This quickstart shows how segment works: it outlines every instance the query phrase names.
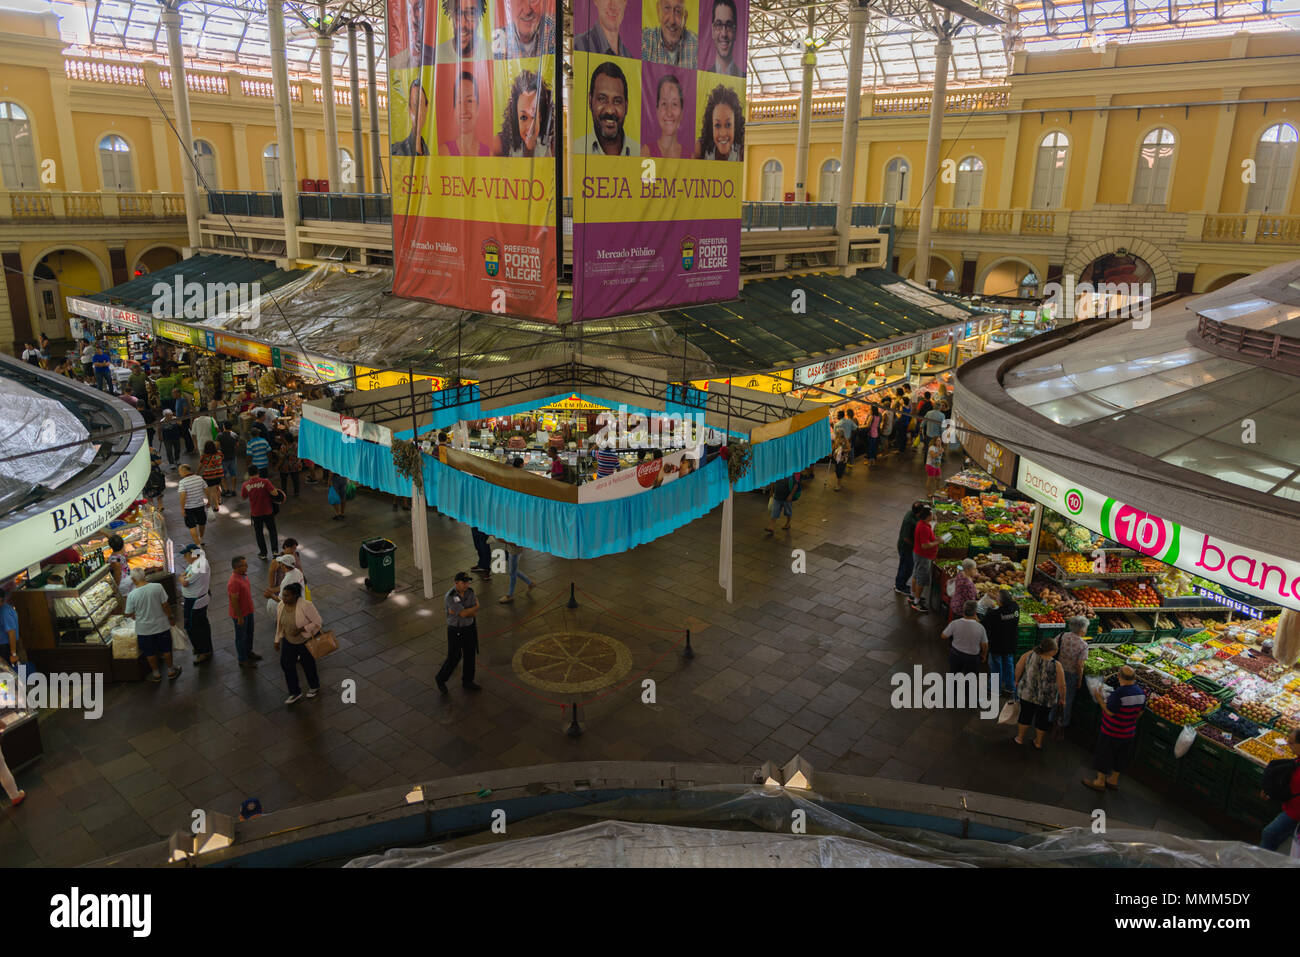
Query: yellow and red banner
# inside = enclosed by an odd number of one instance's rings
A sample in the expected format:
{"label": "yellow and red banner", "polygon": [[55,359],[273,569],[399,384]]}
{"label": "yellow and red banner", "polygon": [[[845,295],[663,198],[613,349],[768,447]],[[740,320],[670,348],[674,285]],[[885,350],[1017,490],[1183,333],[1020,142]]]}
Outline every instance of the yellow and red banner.
{"label": "yellow and red banner", "polygon": [[555,0],[389,0],[390,143],[395,270],[394,294],[467,310],[556,322],[557,263],[555,226],[560,202],[556,179],[556,39]]}

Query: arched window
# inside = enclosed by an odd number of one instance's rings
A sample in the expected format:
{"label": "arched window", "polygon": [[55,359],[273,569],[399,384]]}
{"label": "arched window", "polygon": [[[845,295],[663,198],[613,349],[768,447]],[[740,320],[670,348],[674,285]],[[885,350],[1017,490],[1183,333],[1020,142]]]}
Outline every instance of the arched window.
{"label": "arched window", "polygon": [[1048,134],[1040,141],[1037,154],[1033,192],[1031,204],[1034,208],[1060,208],[1062,203],[1066,166],[1070,146],[1068,138],[1063,132],[1056,131]]}
{"label": "arched window", "polygon": [[1139,155],[1132,203],[1143,205],[1162,205],[1166,202],[1168,187],[1174,164],[1175,136],[1168,128],[1158,128],[1145,135]]}
{"label": "arched window", "polygon": [[193,140],[193,152],[198,179],[198,188],[203,189],[214,190],[218,188],[215,152],[211,144],[203,140]]}
{"label": "arched window", "polygon": [[883,202],[900,204],[906,201],[910,180],[910,167],[907,161],[900,157],[896,157],[887,164],[885,175],[885,181]]}
{"label": "arched window", "polygon": [[1039,281],[1035,273],[1031,270],[1019,281],[1018,294],[1020,298],[1036,298],[1038,294]]}
{"label": "arched window", "polygon": [[817,198],[820,203],[837,203],[842,166],[839,160],[831,158],[825,161],[821,167],[819,192]]}
{"label": "arched window", "polygon": [[1270,126],[1262,135],[1256,146],[1255,157],[1255,182],[1250,185],[1246,202],[1246,211],[1277,212],[1285,210],[1288,188],[1294,173],[1299,136],[1295,126],[1285,123]]}
{"label": "arched window", "polygon": [[777,202],[781,200],[782,182],[782,165],[777,159],[769,159],[762,168],[761,201],[766,202]]}
{"label": "arched window", "polygon": [[356,182],[356,173],[354,161],[351,153],[348,149],[339,147],[340,184],[330,184],[330,189],[335,192],[349,191]]}
{"label": "arched window", "polygon": [[269,191],[278,191],[281,186],[279,167],[279,158],[278,143],[272,142],[264,149],[263,158],[265,189]]}
{"label": "arched window", "polygon": [[38,189],[38,173],[31,124],[26,114],[15,102],[0,102],[0,185],[7,189]]}
{"label": "arched window", "polygon": [[953,206],[958,208],[977,206],[981,203],[984,169],[984,165],[978,157],[967,156],[958,163],[956,175]]}
{"label": "arched window", "polygon": [[131,148],[122,137],[115,134],[108,134],[101,139],[98,147],[104,186],[105,190],[127,192],[134,191],[135,187],[131,161]]}
{"label": "arched window", "polygon": [[958,279],[954,269],[948,268],[939,282],[939,289],[946,292],[957,292],[959,287]]}

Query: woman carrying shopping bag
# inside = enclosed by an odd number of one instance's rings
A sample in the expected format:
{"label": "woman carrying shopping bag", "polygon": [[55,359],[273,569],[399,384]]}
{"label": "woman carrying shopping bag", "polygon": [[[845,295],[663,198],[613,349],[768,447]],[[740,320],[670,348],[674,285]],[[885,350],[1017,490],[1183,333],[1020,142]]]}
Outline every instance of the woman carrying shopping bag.
{"label": "woman carrying shopping bag", "polygon": [[322,620],[314,605],[302,597],[302,585],[292,582],[282,587],[282,597],[277,615],[277,627],[274,641],[275,647],[280,653],[280,662],[286,678],[289,694],[285,701],[285,705],[292,705],[303,697],[296,666],[301,663],[308,685],[306,696],[313,699],[319,693],[320,685],[315,660],[307,646],[307,641],[322,630]]}

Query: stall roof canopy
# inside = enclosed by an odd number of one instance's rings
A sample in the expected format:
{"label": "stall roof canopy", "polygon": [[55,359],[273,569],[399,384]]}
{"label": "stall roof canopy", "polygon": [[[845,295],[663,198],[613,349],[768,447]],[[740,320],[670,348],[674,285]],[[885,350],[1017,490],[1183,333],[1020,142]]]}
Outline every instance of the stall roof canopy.
{"label": "stall roof canopy", "polygon": [[272,261],[222,255],[198,255],[136,278],[105,291],[78,297],[88,301],[150,315],[157,297],[154,291],[157,283],[166,283],[174,289],[175,279],[179,276],[187,290],[195,283],[204,287],[204,314],[208,311],[211,297],[206,293],[220,284],[225,291],[232,283],[239,287],[257,283],[263,293],[271,292],[298,276],[299,272],[279,270]]}
{"label": "stall roof canopy", "polygon": [[243,309],[203,319],[200,325],[250,336],[274,346],[287,347],[370,367],[482,378],[522,362],[567,361],[576,349],[590,361],[620,361],[640,364],[687,380],[759,372],[807,363],[899,337],[975,318],[968,310],[884,270],[865,270],[852,277],[818,274],[747,281],[737,301],[573,324],[564,321],[571,303],[562,302],[560,325],[462,311],[431,303],[392,297],[390,272],[349,272],[345,267],[325,266],[285,274],[264,261],[218,255],[200,256],[86,299],[145,312],[152,310],[154,284],[182,274],[186,282],[260,282],[264,293],[255,310]]}

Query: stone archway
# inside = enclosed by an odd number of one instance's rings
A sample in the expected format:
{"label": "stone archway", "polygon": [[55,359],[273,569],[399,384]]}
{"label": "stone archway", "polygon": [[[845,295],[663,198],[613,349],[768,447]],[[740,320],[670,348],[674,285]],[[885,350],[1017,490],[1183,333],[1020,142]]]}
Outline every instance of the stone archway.
{"label": "stone archway", "polygon": [[1096,260],[1104,256],[1118,253],[1121,248],[1128,254],[1144,260],[1153,270],[1155,287],[1153,294],[1172,291],[1176,285],[1176,271],[1165,253],[1149,241],[1136,237],[1111,237],[1090,242],[1073,251],[1065,266],[1064,273],[1078,277]]}

